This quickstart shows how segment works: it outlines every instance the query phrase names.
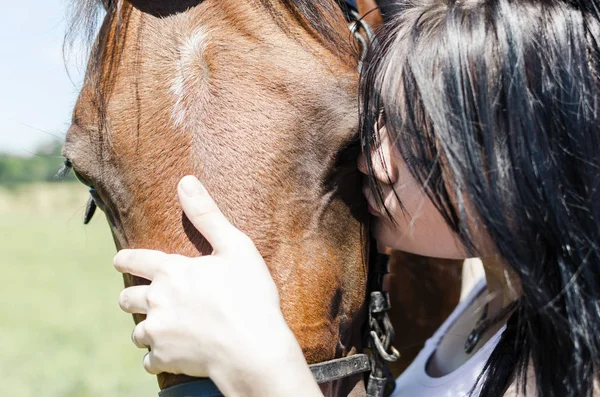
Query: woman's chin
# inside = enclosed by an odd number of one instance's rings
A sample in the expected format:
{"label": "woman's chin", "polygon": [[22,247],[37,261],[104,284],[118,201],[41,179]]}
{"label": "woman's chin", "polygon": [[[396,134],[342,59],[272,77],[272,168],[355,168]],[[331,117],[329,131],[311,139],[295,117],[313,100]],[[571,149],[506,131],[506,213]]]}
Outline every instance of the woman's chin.
{"label": "woman's chin", "polygon": [[[428,233],[419,233],[414,229],[412,234],[404,232],[402,227],[378,217],[374,219],[371,229],[372,235],[377,242],[377,249],[379,253],[386,254],[390,254],[391,250],[396,250],[422,256],[446,259],[455,259],[460,260],[469,258],[463,246],[453,234],[441,233],[437,235],[428,230]],[[411,225],[405,225],[407,230]]]}
{"label": "woman's chin", "polygon": [[384,254],[388,254],[390,250],[402,249],[397,245],[401,237],[401,233],[396,233],[395,230],[387,226],[385,221],[378,217],[373,219],[371,231],[372,235],[377,242],[377,246],[378,252]]}

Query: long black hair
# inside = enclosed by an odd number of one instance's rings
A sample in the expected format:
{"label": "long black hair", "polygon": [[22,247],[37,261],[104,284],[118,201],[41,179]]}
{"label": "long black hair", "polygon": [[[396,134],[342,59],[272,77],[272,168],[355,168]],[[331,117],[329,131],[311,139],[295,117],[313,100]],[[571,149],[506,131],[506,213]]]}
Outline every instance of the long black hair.
{"label": "long black hair", "polygon": [[498,252],[520,279],[522,297],[480,378],[482,397],[500,397],[514,381],[526,393],[527,377],[536,387],[538,396],[591,396],[600,365],[600,25],[597,0],[399,0],[397,13],[384,27],[364,66],[362,80],[362,144],[370,168],[379,141],[373,130],[380,117],[411,172],[467,248],[476,256],[478,235],[488,234]]}

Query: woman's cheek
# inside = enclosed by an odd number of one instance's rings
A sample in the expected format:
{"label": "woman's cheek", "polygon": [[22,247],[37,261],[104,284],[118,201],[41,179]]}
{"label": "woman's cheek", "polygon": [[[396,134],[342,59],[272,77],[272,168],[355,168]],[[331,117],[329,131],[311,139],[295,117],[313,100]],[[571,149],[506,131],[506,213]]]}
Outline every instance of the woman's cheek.
{"label": "woman's cheek", "polygon": [[468,257],[462,244],[428,197],[415,182],[396,187],[398,195],[402,201],[403,207],[401,206],[393,192],[386,199],[386,206],[394,218],[395,223],[383,216],[376,218],[373,229],[374,236],[378,241],[379,245],[383,245],[391,248],[424,256],[454,259],[463,259]]}

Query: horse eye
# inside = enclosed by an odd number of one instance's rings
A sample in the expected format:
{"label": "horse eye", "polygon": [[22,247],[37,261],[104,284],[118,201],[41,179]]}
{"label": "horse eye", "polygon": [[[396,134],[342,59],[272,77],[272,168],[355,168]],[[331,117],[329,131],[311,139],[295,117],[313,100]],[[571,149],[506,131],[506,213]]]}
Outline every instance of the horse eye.
{"label": "horse eye", "polygon": [[77,171],[73,170],[75,176],[78,181],[89,188],[89,195],[88,200],[86,204],[83,221],[85,225],[89,224],[94,215],[96,211],[96,208],[100,206],[101,209],[103,209],[103,204],[97,192],[91,183]]}
{"label": "horse eye", "polygon": [[92,187],[92,184],[84,177],[78,172],[75,170],[73,170],[75,176],[78,181],[84,185],[88,187]]}

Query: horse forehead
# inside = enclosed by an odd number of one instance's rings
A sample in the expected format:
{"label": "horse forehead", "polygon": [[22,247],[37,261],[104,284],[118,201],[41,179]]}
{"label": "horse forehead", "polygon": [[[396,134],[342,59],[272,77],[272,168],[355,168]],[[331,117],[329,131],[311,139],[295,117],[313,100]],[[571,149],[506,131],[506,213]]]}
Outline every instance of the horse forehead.
{"label": "horse forehead", "polygon": [[[164,19],[138,15],[127,28],[140,34],[138,40],[131,40],[126,55],[129,73],[119,83],[119,95],[115,95],[111,108],[116,127],[111,133],[114,142],[137,147],[139,143],[128,131],[136,128],[133,115],[141,108],[147,110],[139,116],[145,129],[137,134],[148,137],[148,142],[155,142],[168,131],[176,135],[170,144],[177,146],[191,138],[192,149],[202,149],[208,159],[217,157],[209,154],[244,153],[254,147],[275,143],[269,151],[294,151],[293,159],[310,175],[326,166],[326,161],[355,131],[355,75],[343,69],[338,72],[327,60],[334,55],[324,52],[312,52],[276,27],[265,24],[260,26],[260,32],[247,32],[256,25],[252,22],[241,27],[238,22],[219,17],[226,16],[217,2],[208,0],[204,4],[211,4],[212,12],[192,10]],[[129,88],[138,84],[143,88],[134,99]]]}
{"label": "horse forehead", "polygon": [[[295,113],[306,111],[305,103],[319,104],[320,111],[313,115],[316,124],[326,125],[329,121],[336,123],[354,113],[355,91],[352,82],[355,78],[344,71],[338,76],[325,66],[326,62],[317,58],[307,50],[298,45],[294,50],[282,47],[282,41],[289,41],[284,38],[273,37],[273,42],[266,45],[246,37],[238,38],[236,44],[223,38],[223,30],[213,26],[196,24],[193,28],[181,29],[175,36],[176,48],[172,66],[168,72],[170,94],[173,98],[171,121],[181,131],[189,130],[200,114],[218,113],[223,114],[240,113],[251,108],[250,103],[259,103],[263,110],[253,114],[257,118],[267,114],[284,116],[285,108],[294,108]],[[213,74],[218,76],[218,84],[212,84]],[[228,55],[219,54],[223,48],[228,48]],[[335,131],[336,127],[329,124],[328,131]],[[302,99],[294,99],[289,96],[295,96]]]}

